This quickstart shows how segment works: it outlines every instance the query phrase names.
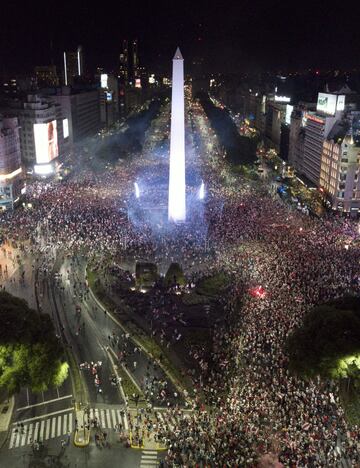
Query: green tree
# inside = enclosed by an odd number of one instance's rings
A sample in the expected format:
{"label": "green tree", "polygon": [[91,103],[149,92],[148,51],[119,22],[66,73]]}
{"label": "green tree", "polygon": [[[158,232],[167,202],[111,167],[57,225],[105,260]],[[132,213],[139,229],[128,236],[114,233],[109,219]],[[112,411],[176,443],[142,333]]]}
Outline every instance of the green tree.
{"label": "green tree", "polygon": [[2,324],[0,331],[0,387],[5,388],[11,394],[18,392],[22,386],[28,386],[34,391],[40,392],[50,387],[61,385],[68,375],[68,365],[63,358],[63,349],[55,333],[51,318],[46,314],[39,314],[28,307],[25,301],[12,296],[6,292],[0,292],[0,320]]}
{"label": "green tree", "polygon": [[346,378],[357,374],[355,368],[360,369],[360,298],[352,297],[347,297],[315,307],[305,317],[302,325],[289,336],[286,343],[286,348],[289,358],[289,367],[295,373],[305,378],[312,378],[319,375],[325,378]]}

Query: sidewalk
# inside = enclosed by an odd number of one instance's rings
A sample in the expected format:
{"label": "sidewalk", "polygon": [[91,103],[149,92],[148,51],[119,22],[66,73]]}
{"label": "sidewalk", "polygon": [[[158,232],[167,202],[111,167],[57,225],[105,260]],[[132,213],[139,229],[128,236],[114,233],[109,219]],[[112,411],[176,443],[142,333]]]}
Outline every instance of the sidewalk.
{"label": "sidewalk", "polygon": [[7,401],[3,401],[5,402],[0,403],[0,448],[3,446],[6,440],[8,435],[8,431],[12,416],[12,413],[14,408],[15,400],[13,396]]}

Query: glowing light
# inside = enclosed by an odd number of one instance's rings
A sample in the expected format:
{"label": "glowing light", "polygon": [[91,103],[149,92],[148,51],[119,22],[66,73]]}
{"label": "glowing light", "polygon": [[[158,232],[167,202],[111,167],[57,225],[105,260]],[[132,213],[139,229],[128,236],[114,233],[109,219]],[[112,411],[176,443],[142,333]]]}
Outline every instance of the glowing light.
{"label": "glowing light", "polygon": [[35,173],[41,175],[47,175],[52,173],[53,172],[53,168],[51,164],[45,164],[41,165],[35,165],[34,168]]}
{"label": "glowing light", "polygon": [[137,182],[135,182],[134,185],[135,190],[135,194],[136,198],[139,198],[140,196],[140,190]]}
{"label": "glowing light", "polygon": [[78,70],[78,75],[81,76],[81,68],[80,53],[80,47],[78,47],[77,54]]}
{"label": "glowing light", "polygon": [[107,88],[108,86],[108,74],[101,74],[100,77],[101,84],[101,88]]}
{"label": "glowing light", "polygon": [[254,297],[261,298],[259,299],[264,299],[266,296],[266,292],[262,286],[258,286],[249,290],[249,293]]}
{"label": "glowing light", "polygon": [[68,84],[67,69],[66,56],[66,52],[64,52],[64,71],[65,83],[66,87]]}
{"label": "glowing light", "polygon": [[172,91],[171,114],[170,158],[169,180],[168,221],[179,222],[185,221],[186,217],[185,184],[185,139],[184,116],[184,71],[183,58],[178,47],[173,60]]}
{"label": "glowing light", "polygon": [[203,181],[202,181],[199,192],[199,199],[202,200],[205,198],[205,186]]}

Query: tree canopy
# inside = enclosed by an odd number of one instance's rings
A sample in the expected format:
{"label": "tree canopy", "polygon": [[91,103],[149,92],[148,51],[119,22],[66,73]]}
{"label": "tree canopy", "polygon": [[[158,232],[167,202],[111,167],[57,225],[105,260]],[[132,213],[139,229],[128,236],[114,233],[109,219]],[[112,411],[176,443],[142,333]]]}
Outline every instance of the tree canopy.
{"label": "tree canopy", "polygon": [[305,378],[312,378],[318,375],[327,378],[344,378],[354,375],[354,369],[360,369],[360,297],[346,297],[315,307],[305,317],[302,325],[289,336],[286,343],[286,348],[289,358],[289,367],[295,373]]}
{"label": "tree canopy", "polygon": [[22,386],[27,386],[37,392],[43,391],[50,387],[61,385],[68,375],[68,365],[63,358],[63,349],[56,335],[50,316],[46,314],[39,314],[30,308],[24,300],[15,297],[6,292],[0,292],[0,320],[2,325],[0,329],[0,387],[6,388],[10,394],[18,392]]}

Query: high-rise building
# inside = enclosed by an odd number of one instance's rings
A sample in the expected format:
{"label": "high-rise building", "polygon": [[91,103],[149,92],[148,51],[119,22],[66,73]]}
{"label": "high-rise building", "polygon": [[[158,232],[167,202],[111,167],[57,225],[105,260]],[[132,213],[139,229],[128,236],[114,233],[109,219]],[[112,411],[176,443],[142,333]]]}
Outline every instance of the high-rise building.
{"label": "high-rise building", "polygon": [[58,86],[59,84],[59,79],[57,74],[56,67],[55,65],[49,65],[45,66],[36,66],[34,70],[38,88]]}
{"label": "high-rise building", "polygon": [[18,121],[16,117],[8,118],[0,116],[0,209],[12,209],[14,205],[19,199],[24,186],[22,174],[21,162],[20,141]]}
{"label": "high-rise building", "polygon": [[333,209],[357,215],[360,208],[360,179],[359,175],[360,169],[360,112],[350,112],[343,120],[336,122],[324,142],[321,157],[320,180],[320,189],[324,194]]}
{"label": "high-rise building", "polygon": [[116,77],[112,75],[108,74],[101,74],[100,79],[101,86],[100,93],[100,117],[101,123],[107,127],[113,125],[118,118],[119,114],[119,100],[118,81]]}
{"label": "high-rise building", "polygon": [[63,55],[64,82],[65,86],[73,84],[76,77],[81,77],[84,73],[84,65],[83,50],[81,45],[79,45],[76,51],[72,51],[64,52]]}
{"label": "high-rise building", "polygon": [[129,75],[129,66],[128,45],[128,40],[124,39],[122,45],[122,50],[119,57],[120,64],[119,71],[119,78],[121,82],[121,84],[126,84],[128,83]]}
{"label": "high-rise building", "polygon": [[62,87],[61,89],[57,89],[55,94],[49,98],[60,106],[62,111],[62,115],[64,126],[64,139],[66,134],[71,149],[73,144],[78,142],[87,137],[95,135],[98,131],[100,127],[100,110],[99,89],[91,89],[75,90],[68,87]]}
{"label": "high-rise building", "polygon": [[134,83],[139,77],[138,69],[139,67],[138,48],[138,40],[136,39],[134,39],[132,43],[132,78]]}
{"label": "high-rise building", "polygon": [[35,172],[42,175],[54,173],[56,170],[58,157],[63,155],[67,148],[68,141],[63,136],[63,126],[62,111],[60,106],[46,97],[38,94],[29,94],[22,100],[14,100],[9,102],[8,107],[3,110],[5,114],[18,117],[20,128],[20,143],[22,163],[29,173]]}

